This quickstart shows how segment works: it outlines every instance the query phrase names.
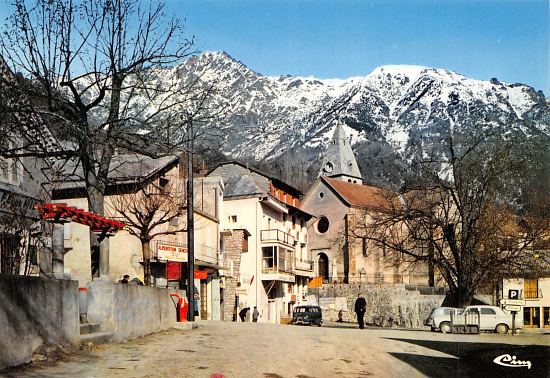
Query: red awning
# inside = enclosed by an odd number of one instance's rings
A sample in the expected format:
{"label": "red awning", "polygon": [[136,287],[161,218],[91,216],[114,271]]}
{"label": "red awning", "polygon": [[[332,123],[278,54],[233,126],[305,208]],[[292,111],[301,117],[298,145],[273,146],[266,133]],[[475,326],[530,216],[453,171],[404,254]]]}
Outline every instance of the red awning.
{"label": "red awning", "polygon": [[115,233],[125,227],[125,223],[106,218],[92,212],[88,212],[78,208],[62,203],[49,203],[34,205],[38,212],[42,215],[44,219],[48,220],[61,222],[70,220],[77,223],[89,226],[93,232]]}

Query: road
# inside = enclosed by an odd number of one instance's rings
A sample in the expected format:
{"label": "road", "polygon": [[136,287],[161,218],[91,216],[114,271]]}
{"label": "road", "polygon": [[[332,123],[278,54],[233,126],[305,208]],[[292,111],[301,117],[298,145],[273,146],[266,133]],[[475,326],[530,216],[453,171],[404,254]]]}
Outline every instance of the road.
{"label": "road", "polygon": [[[210,377],[214,374],[222,374],[226,377],[265,377],[269,378],[290,377],[308,378],[315,377],[421,377],[426,376],[443,377],[506,376],[545,377],[550,376],[550,335],[520,336],[484,334],[478,335],[446,335],[431,332],[390,329],[360,329],[349,327],[315,327],[250,323],[227,323],[207,321],[199,323],[199,329],[184,331],[174,329],[121,344],[101,345],[68,357],[59,362],[37,364],[5,373],[5,377]],[[495,364],[492,360],[502,354],[516,355],[518,359],[529,360],[532,367],[508,367]]]}

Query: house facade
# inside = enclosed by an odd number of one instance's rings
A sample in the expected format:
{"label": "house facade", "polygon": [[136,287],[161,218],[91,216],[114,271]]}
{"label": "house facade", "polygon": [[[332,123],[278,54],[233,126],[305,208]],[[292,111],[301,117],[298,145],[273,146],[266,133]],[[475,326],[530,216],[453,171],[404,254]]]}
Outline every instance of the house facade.
{"label": "house facade", "polygon": [[522,323],[525,330],[538,330],[550,328],[550,274],[544,274],[539,276],[523,277],[507,277],[502,280],[501,291],[498,296],[506,302],[517,303],[518,310],[517,315]]}
{"label": "house facade", "polygon": [[225,320],[236,319],[236,314],[243,308],[256,306],[260,314],[259,322],[280,323],[291,316],[294,306],[307,302],[307,283],[314,275],[313,266],[308,248],[307,221],[312,218],[309,214],[300,209],[300,191],[281,181],[238,163],[223,163],[209,173],[208,177],[221,177],[225,186],[220,225],[223,235],[223,249],[229,257],[229,269],[224,270],[222,275],[226,276],[224,301],[226,305]]}
{"label": "house facade", "polygon": [[332,282],[349,283],[354,282],[375,283],[426,284],[428,279],[427,270],[422,267],[405,267],[383,249],[375,247],[369,240],[361,236],[355,229],[356,221],[370,212],[382,211],[386,199],[383,188],[363,185],[363,180],[351,147],[351,141],[346,135],[342,125],[337,124],[332,139],[328,145],[318,179],[309,189],[302,202],[301,209],[315,216],[314,220],[308,224],[309,246],[314,262],[316,276],[322,277],[324,282]]}
{"label": "house facade", "polygon": [[40,116],[36,112],[26,92],[20,87],[19,82],[0,54],[0,231],[0,273],[18,274],[25,275],[52,274],[52,256],[49,247],[49,231],[46,224],[40,221],[40,216],[33,206],[49,199],[49,192],[47,187],[52,159],[33,156],[46,156],[50,152],[53,156],[58,150],[58,142]]}
{"label": "house facade", "polygon": [[[110,183],[105,194],[105,215],[112,219],[131,224],[120,209],[126,204],[130,206],[131,202],[162,195],[163,190],[170,190],[176,199],[174,203],[162,203],[158,206],[185,206],[185,171],[177,157],[171,156],[155,159],[139,155],[116,155],[111,163],[113,168],[109,174]],[[194,182],[194,239],[195,293],[199,297],[197,318],[219,320],[221,316],[219,274],[223,257],[220,253],[219,215],[223,191],[223,181],[211,178],[196,178]],[[186,210],[155,229],[166,233],[152,237],[148,244],[151,255],[152,285],[159,287],[183,287],[187,274],[187,253]],[[64,225],[64,244],[67,251],[64,259],[66,276],[79,281],[80,287],[85,287],[93,280],[98,278],[99,252],[93,241],[94,236],[87,225],[71,222]],[[126,228],[108,238],[108,281],[118,282],[125,274],[144,282],[143,249],[142,241]],[[55,201],[87,211],[88,205],[83,183],[78,174],[78,169],[67,164],[65,170],[74,173],[55,183],[53,194]],[[143,190],[145,197],[136,196],[137,192]],[[158,212],[155,216],[160,217],[164,212]]]}

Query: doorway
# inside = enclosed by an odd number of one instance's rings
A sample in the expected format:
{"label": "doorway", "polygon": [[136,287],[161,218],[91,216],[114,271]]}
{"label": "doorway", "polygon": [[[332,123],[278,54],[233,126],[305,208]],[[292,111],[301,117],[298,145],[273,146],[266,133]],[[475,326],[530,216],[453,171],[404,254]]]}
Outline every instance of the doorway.
{"label": "doorway", "polygon": [[326,254],[324,253],[319,253],[318,266],[318,276],[322,278],[324,283],[330,282],[329,281],[329,269],[328,258]]}
{"label": "doorway", "polygon": [[541,313],[540,308],[536,307],[524,307],[523,310],[524,327],[529,328],[539,328],[540,326],[540,317]]}

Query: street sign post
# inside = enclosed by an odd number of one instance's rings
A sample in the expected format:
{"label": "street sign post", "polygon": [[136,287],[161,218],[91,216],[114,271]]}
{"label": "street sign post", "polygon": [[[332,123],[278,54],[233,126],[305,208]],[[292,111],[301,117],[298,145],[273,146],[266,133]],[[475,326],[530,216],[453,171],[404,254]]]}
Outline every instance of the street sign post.
{"label": "street sign post", "polygon": [[517,312],[521,311],[521,306],[519,305],[505,305],[504,309],[511,312]]}
{"label": "street sign post", "polygon": [[525,304],[525,300],[517,299],[501,299],[500,301],[501,305],[507,306],[505,305],[511,305],[524,306]]}

